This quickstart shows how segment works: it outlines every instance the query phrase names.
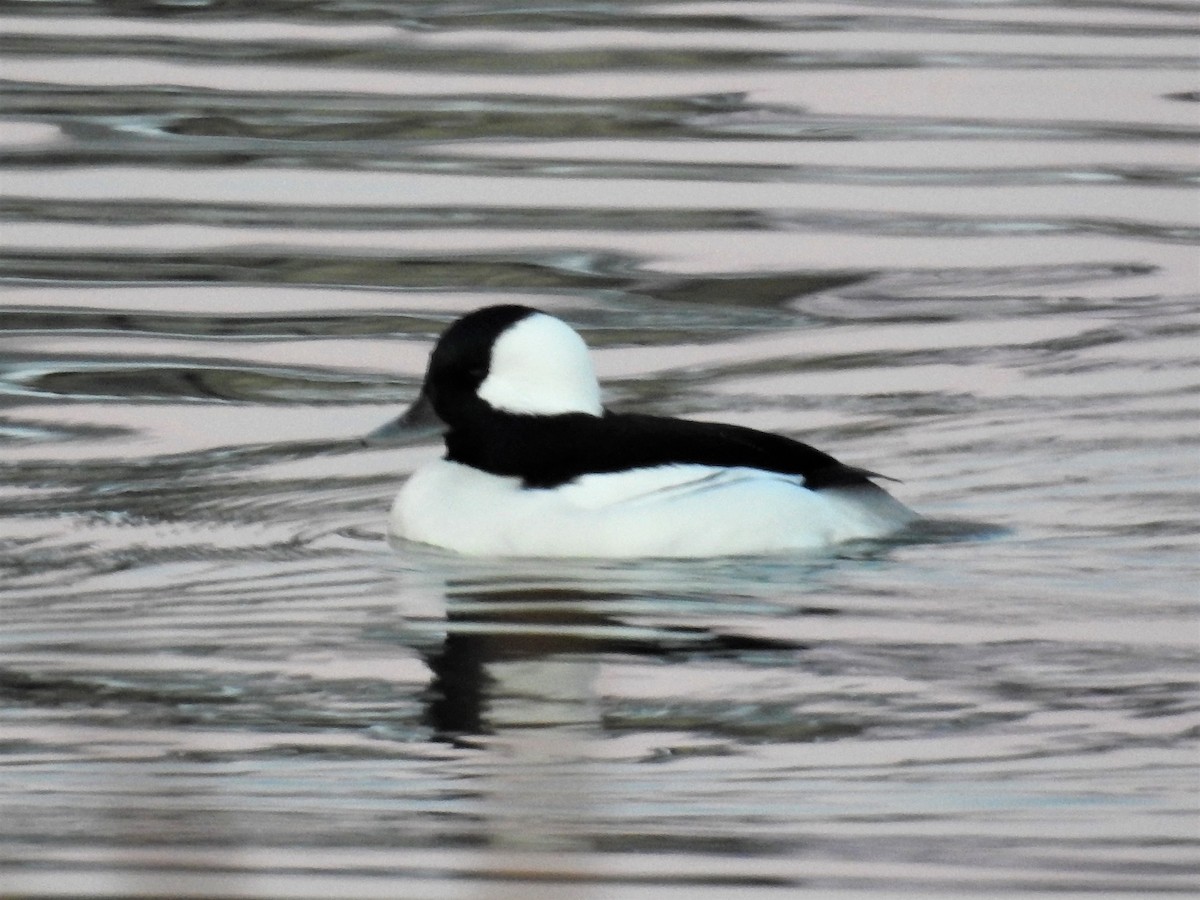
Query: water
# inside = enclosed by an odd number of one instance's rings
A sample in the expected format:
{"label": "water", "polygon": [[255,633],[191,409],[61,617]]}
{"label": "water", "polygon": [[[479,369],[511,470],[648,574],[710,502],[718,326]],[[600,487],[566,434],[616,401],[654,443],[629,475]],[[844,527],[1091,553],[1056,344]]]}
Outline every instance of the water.
{"label": "water", "polygon": [[[1188,893],[1197,884],[1197,235],[1197,9],[1192,3],[612,3],[589,4],[3,4],[2,65],[0,313],[0,894],[36,897],[670,898],[832,896]],[[804,558],[582,564],[469,561],[385,543],[385,511],[403,476],[437,449],[368,450],[357,440],[414,397],[433,335],[464,310],[514,300],[562,314],[588,337],[612,407],[742,423],[799,436],[847,460],[902,479],[896,495],[931,519],[920,539]]]}

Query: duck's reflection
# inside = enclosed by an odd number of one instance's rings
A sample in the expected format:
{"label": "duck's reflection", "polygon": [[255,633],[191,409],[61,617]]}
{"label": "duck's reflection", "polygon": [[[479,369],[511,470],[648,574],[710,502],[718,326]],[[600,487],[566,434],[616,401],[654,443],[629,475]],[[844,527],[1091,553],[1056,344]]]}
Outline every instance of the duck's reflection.
{"label": "duck's reflection", "polygon": [[607,613],[604,606],[627,607],[633,598],[625,594],[579,589],[535,590],[475,590],[447,586],[448,609],[443,643],[424,654],[433,674],[424,720],[438,739],[453,740],[497,734],[516,728],[599,727],[602,720],[594,692],[594,676],[603,661],[619,655],[656,658],[733,655],[758,650],[800,649],[795,644],[733,634],[723,634],[692,626],[635,624],[619,612]]}
{"label": "duck's reflection", "polygon": [[449,632],[440,648],[425,658],[433,673],[424,720],[437,737],[448,738],[465,735],[478,735],[484,732],[485,683],[488,679],[478,636]]}
{"label": "duck's reflection", "polygon": [[[606,720],[605,673],[638,661],[731,657],[762,649],[794,651],[797,646],[695,626],[697,608],[672,607],[673,598],[650,588],[623,583],[610,572],[589,573],[586,578],[505,572],[472,577],[446,576],[425,597],[439,601],[444,620],[430,608],[426,636],[441,638],[424,644],[422,653],[433,674],[425,696],[424,721],[434,740],[477,751],[462,757],[489,847],[503,850],[493,865],[529,867],[555,866],[554,878],[588,882],[587,873],[569,871],[573,851],[592,852],[603,843],[615,769],[651,753],[656,739],[642,740]],[[680,590],[680,604],[699,603],[700,591]],[[508,868],[496,875],[515,876]]]}
{"label": "duck's reflection", "polygon": [[[563,592],[556,607],[551,601],[531,602],[528,592],[464,592],[450,595],[445,638],[441,646],[425,657],[433,673],[425,721],[440,740],[494,734],[507,728],[561,726],[570,722],[587,725],[592,676],[596,663],[594,657],[614,642],[612,638],[596,635],[596,631],[617,626],[611,618],[582,609],[579,602],[594,599],[578,592]],[[553,695],[561,696],[558,705],[549,701]]]}

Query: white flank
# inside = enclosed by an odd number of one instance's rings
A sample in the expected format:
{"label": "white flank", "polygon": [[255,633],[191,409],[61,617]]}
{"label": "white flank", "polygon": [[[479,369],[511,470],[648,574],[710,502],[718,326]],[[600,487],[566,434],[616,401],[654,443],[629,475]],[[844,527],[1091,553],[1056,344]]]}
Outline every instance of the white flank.
{"label": "white flank", "polygon": [[883,492],[873,488],[812,491],[804,487],[801,478],[742,468],[727,469],[694,465],[671,466],[584,476],[556,490],[523,489],[518,479],[498,477],[448,461],[440,461],[420,469],[401,490],[392,511],[391,531],[402,537],[470,555],[544,557],[709,557],[823,548],[845,541],[886,536],[912,521],[916,515]]}
{"label": "white flank", "polygon": [[564,322],[539,312],[522,319],[502,333],[493,345],[489,373],[478,389],[478,395],[496,409],[517,413],[550,415],[574,412],[602,415],[600,389],[583,339]]}

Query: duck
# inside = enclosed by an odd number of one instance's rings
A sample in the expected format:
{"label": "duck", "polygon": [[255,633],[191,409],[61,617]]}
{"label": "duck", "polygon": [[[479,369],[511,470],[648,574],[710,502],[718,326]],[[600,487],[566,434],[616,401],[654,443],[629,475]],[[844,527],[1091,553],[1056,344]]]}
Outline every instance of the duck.
{"label": "duck", "polygon": [[510,304],[480,308],[453,321],[435,342],[416,402],[403,414],[367,435],[369,446],[390,445],[440,434],[445,455],[418,468],[401,487],[390,512],[389,531],[392,537],[468,556],[575,558],[706,558],[822,550],[850,542],[883,538],[905,529],[919,516],[876,483],[885,476],[840,462],[825,452],[785,436],[736,425],[607,410],[584,339],[563,320],[532,307]]}

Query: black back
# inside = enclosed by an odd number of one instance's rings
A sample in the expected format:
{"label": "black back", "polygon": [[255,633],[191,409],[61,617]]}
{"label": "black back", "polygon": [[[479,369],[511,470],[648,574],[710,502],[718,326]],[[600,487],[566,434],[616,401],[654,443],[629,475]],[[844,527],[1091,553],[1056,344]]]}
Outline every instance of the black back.
{"label": "black back", "polygon": [[843,465],[833,457],[810,446],[785,437],[735,425],[699,422],[646,415],[605,413],[601,418],[581,413],[547,416],[519,415],[495,411],[488,407],[486,415],[451,427],[446,436],[447,458],[495,474],[521,478],[526,487],[547,488],[566,483],[581,475],[676,464],[744,467],[803,476],[806,486],[814,489],[867,484],[874,473]]}

